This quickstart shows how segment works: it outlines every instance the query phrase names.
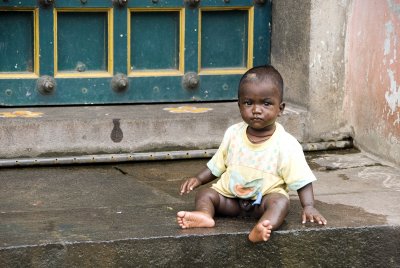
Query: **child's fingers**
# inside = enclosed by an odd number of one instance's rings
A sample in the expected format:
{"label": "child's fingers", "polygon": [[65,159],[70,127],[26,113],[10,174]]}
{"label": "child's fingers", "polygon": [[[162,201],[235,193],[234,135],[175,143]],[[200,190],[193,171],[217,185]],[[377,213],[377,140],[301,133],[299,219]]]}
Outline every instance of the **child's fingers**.
{"label": "child's fingers", "polygon": [[188,186],[188,190],[192,191],[195,187],[195,183],[192,181],[191,180]]}
{"label": "child's fingers", "polygon": [[187,186],[189,182],[187,179],[181,186],[180,190],[180,194],[183,195],[183,194],[188,192],[187,190]]}
{"label": "child's fingers", "polygon": [[196,180],[192,180],[194,179],[190,180],[187,186],[187,188],[188,192],[189,192],[195,189],[197,185],[196,184]]}
{"label": "child's fingers", "polygon": [[304,224],[308,221],[312,223],[315,221],[319,222],[319,220],[317,220],[317,218],[312,214],[308,214],[304,213],[302,217],[302,223]]}
{"label": "child's fingers", "polygon": [[316,215],[316,219],[318,223],[322,225],[326,225],[327,223],[326,219],[322,216],[321,215],[318,215],[317,217]]}
{"label": "child's fingers", "polygon": [[182,195],[185,193],[189,193],[195,188],[196,188],[197,184],[196,186],[196,181],[192,179],[190,179],[186,180],[181,186],[180,193]]}
{"label": "child's fingers", "polygon": [[302,224],[305,224],[307,220],[307,217],[305,213],[303,213],[302,216]]}
{"label": "child's fingers", "polygon": [[321,225],[326,225],[327,223],[326,219],[321,215],[317,214],[318,215],[311,215],[309,216],[309,220],[311,223],[315,222]]}

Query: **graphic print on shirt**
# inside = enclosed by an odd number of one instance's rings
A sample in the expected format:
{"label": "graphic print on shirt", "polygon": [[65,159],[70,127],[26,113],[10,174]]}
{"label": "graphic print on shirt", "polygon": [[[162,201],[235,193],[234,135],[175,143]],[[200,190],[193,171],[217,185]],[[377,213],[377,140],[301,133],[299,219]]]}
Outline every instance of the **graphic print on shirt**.
{"label": "graphic print on shirt", "polygon": [[238,172],[232,171],[230,175],[230,181],[229,183],[230,191],[236,196],[243,199],[249,199],[255,197],[257,197],[255,202],[253,202],[253,205],[258,205],[261,203],[262,195],[261,191],[262,189],[262,178],[256,179],[250,181],[246,181]]}

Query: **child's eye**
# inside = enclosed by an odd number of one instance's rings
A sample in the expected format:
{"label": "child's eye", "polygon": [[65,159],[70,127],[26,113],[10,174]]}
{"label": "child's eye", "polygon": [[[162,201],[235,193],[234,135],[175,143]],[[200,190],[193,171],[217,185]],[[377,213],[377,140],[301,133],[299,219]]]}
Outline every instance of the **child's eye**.
{"label": "child's eye", "polygon": [[250,100],[246,100],[245,99],[244,104],[248,106],[252,104]]}
{"label": "child's eye", "polygon": [[272,104],[269,102],[264,102],[264,106],[270,106]]}

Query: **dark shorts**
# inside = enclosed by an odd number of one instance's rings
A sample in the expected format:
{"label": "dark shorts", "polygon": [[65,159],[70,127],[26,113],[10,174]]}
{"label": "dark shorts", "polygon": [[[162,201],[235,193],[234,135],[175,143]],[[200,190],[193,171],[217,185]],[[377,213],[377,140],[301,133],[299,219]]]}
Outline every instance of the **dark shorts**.
{"label": "dark shorts", "polygon": [[259,216],[257,212],[258,212],[259,205],[253,205],[251,204],[255,201],[254,200],[248,199],[237,199],[239,206],[241,210],[240,216],[243,217],[257,217]]}
{"label": "dark shorts", "polygon": [[248,212],[252,210],[254,210],[255,205],[254,207],[252,204],[254,201],[255,200],[245,199],[237,199],[239,204],[240,208],[245,211]]}

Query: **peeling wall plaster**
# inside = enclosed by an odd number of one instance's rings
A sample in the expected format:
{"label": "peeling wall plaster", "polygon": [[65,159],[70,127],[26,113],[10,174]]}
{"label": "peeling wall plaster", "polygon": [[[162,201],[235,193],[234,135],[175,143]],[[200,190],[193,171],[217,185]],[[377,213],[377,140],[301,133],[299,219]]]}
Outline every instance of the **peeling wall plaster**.
{"label": "peeling wall plaster", "polygon": [[[400,74],[396,74],[396,65],[398,65],[397,59],[397,55],[398,37],[395,32],[393,22],[388,20],[385,25],[385,34],[386,34],[384,42],[384,54],[383,63],[386,68],[385,70],[387,75],[389,79],[389,87],[385,93],[385,98],[389,109],[388,110],[386,116],[387,119],[391,119],[388,117],[395,115],[395,119],[393,121],[393,125],[400,125]],[[399,6],[399,14],[400,12],[400,4]],[[388,0],[390,2],[394,2],[389,0]]]}
{"label": "peeling wall plaster", "polygon": [[398,15],[399,19],[400,17],[400,1],[396,0],[387,0],[388,4],[389,7],[392,12]]}
{"label": "peeling wall plaster", "polygon": [[399,113],[398,109],[400,106],[400,82],[398,86],[394,71],[388,68],[387,72],[389,76],[390,80],[390,86],[389,90],[385,92],[385,98],[390,109],[390,111],[388,111],[388,115],[392,115],[396,113],[398,118],[394,121],[393,125],[400,124],[399,117]]}
{"label": "peeling wall plaster", "polygon": [[400,0],[354,0],[349,19],[346,49],[346,99],[345,106],[349,114],[349,122],[354,129],[356,144],[361,148],[400,165],[400,63],[398,57],[400,50]]}

